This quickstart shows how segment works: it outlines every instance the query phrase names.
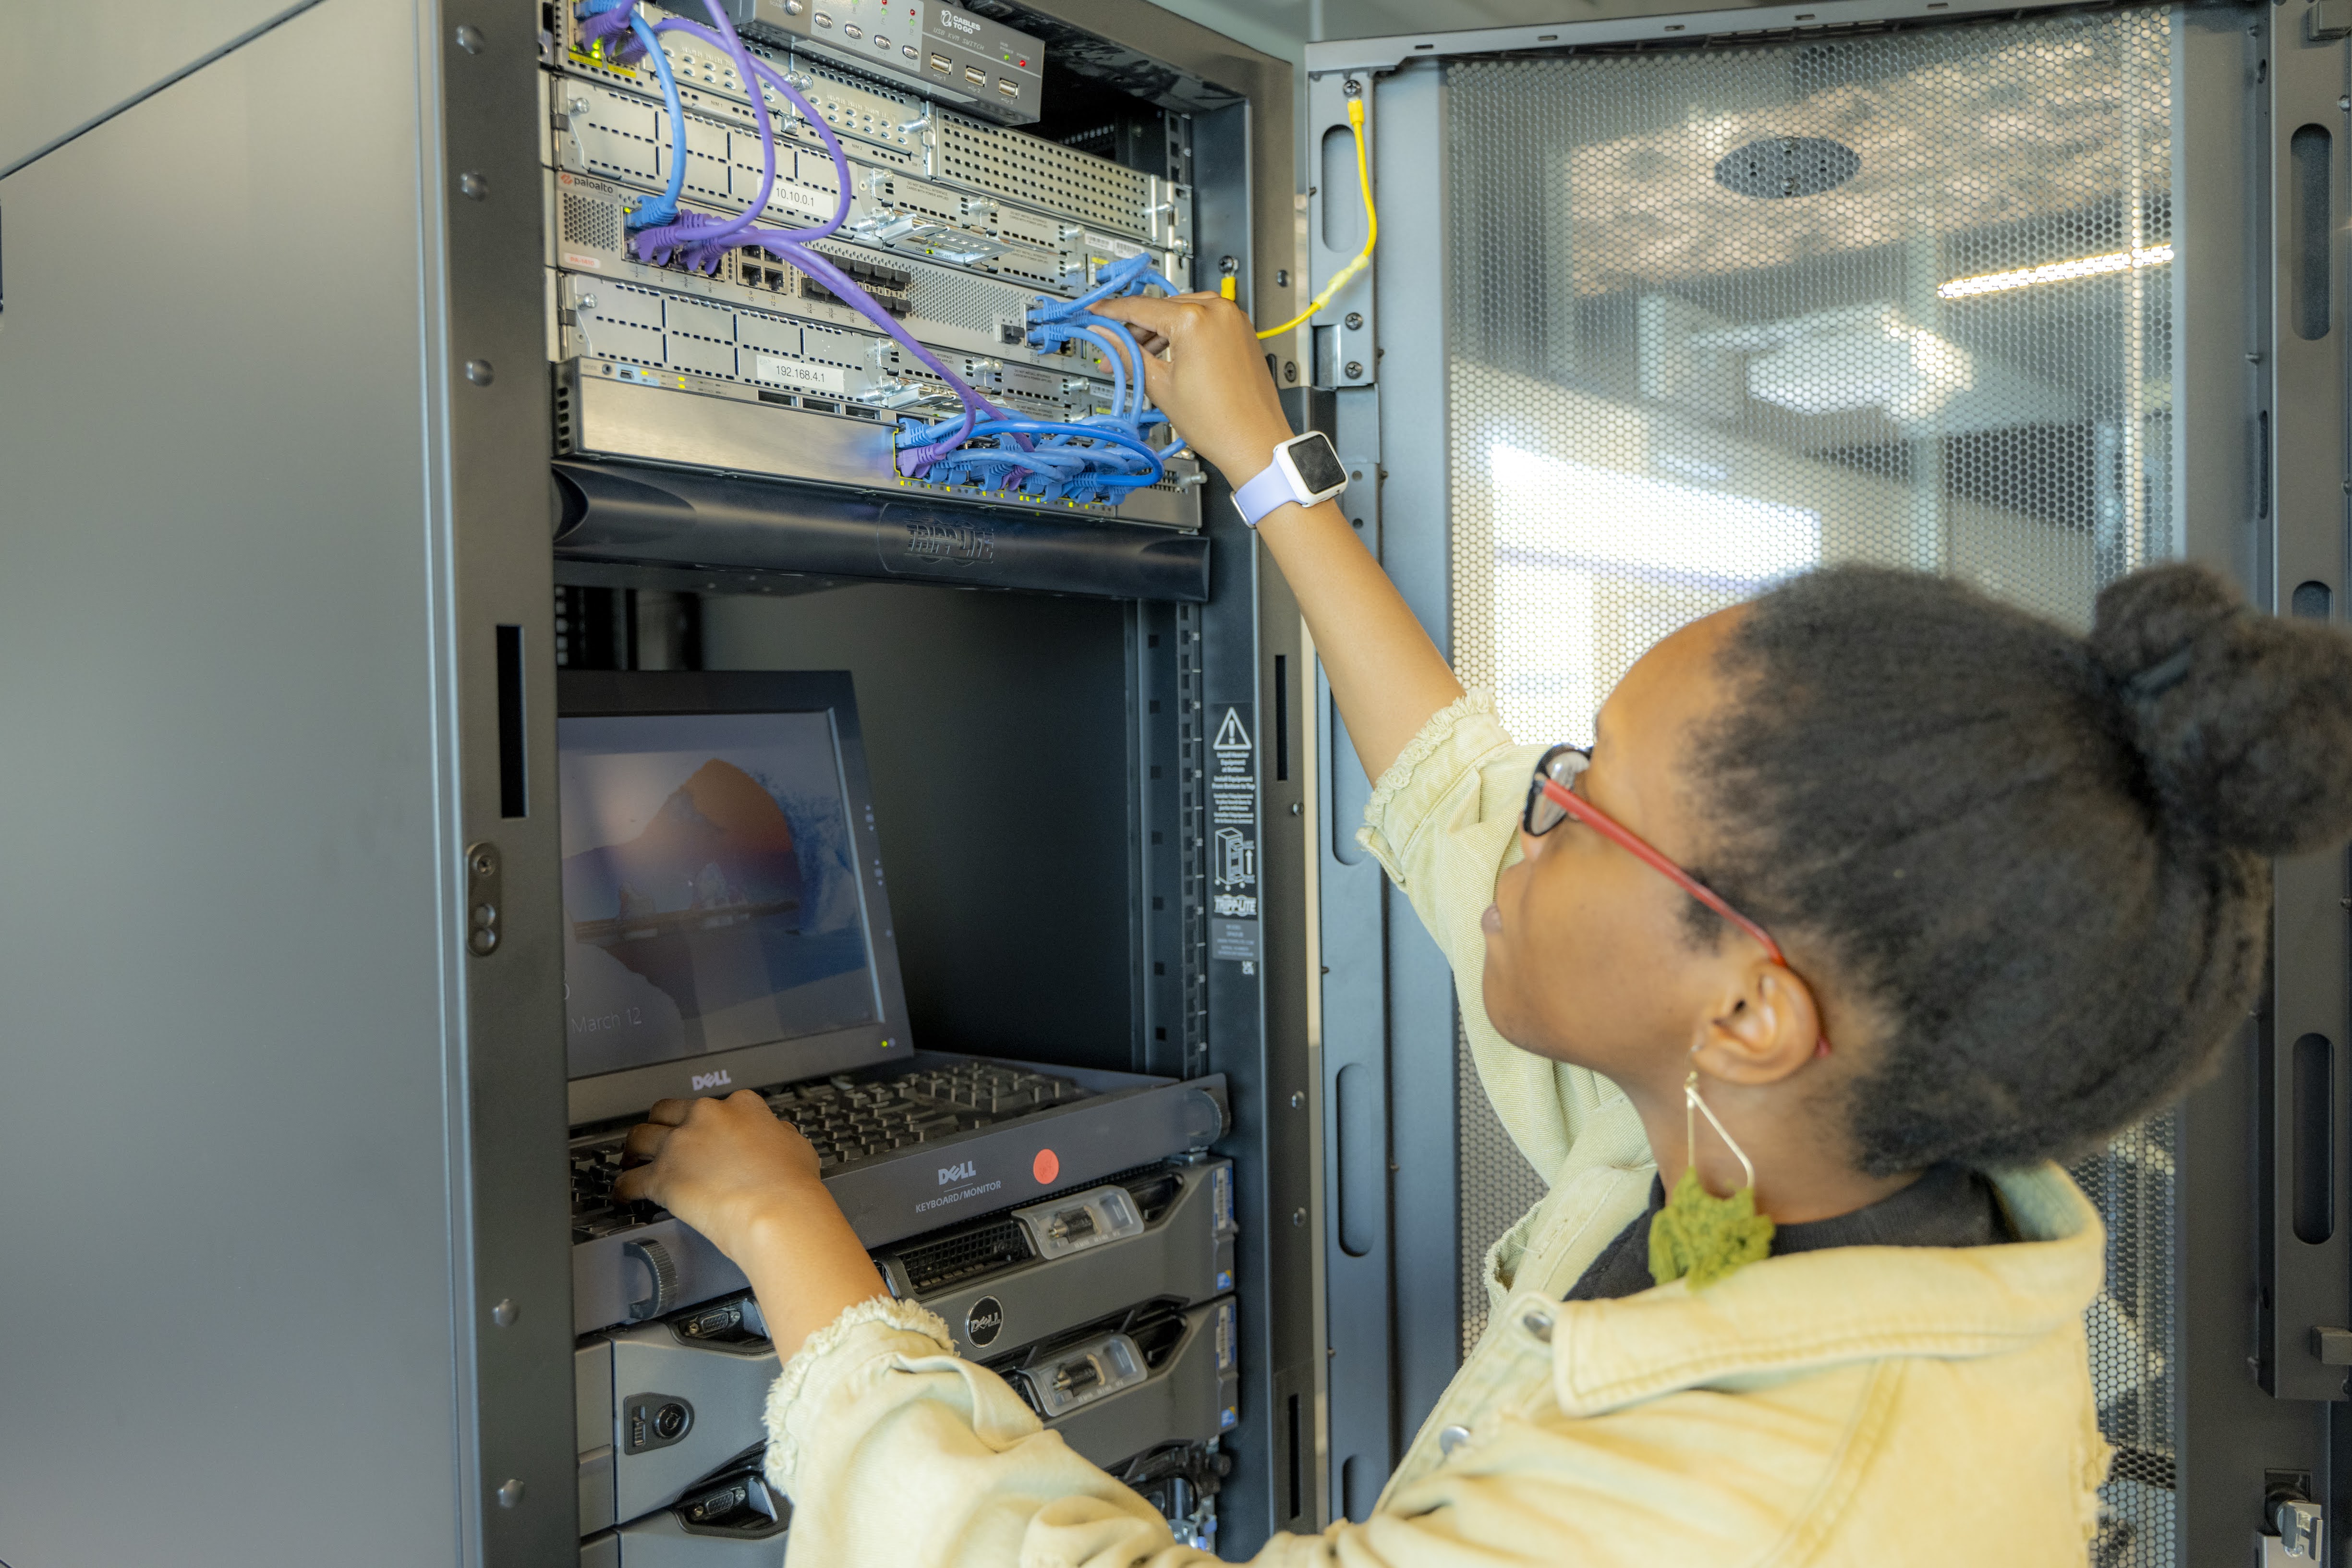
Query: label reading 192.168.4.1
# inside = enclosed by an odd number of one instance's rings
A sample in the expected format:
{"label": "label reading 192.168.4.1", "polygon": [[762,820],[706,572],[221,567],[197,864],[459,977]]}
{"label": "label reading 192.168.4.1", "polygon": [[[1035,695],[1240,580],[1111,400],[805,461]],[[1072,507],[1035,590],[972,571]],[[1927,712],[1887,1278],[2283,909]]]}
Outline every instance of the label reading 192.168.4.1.
{"label": "label reading 192.168.4.1", "polygon": [[846,374],[843,368],[761,354],[756,360],[755,377],[760,382],[842,394],[845,391]]}

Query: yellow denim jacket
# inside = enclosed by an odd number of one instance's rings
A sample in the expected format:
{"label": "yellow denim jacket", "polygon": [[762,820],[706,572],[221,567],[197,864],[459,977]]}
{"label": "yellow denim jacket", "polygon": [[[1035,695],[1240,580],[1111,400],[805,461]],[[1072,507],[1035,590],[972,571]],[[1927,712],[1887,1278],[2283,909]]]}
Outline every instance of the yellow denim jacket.
{"label": "yellow denim jacket", "polygon": [[[2054,1165],[1995,1178],[2019,1242],[1975,1248],[1846,1247],[1769,1258],[1696,1293],[1679,1282],[1620,1300],[1566,1303],[1561,1298],[1603,1246],[1644,1208],[1654,1166],[1632,1107],[1605,1079],[1518,1051],[1496,1036],[1481,1006],[1481,912],[1515,844],[1514,826],[1536,750],[1513,746],[1480,693],[1433,717],[1374,791],[1361,835],[1453,960],[1465,1026],[1484,1084],[1521,1152],[1554,1176],[1549,1193],[1487,1255],[1490,1323],[1365,1521],[1269,1542],[1254,1563],[1375,1568],[1643,1565],[2083,1564],[2109,1453],[2097,1429],[2082,1317],[2102,1284],[2104,1236],[2092,1207]],[[1070,1451],[998,1377],[951,1354],[945,1326],[910,1304],[874,1301],[852,1308],[785,1365],[768,1403],[768,1475],[794,1502],[790,1568],[1191,1568],[1214,1560],[1176,1544],[1150,1505]]]}

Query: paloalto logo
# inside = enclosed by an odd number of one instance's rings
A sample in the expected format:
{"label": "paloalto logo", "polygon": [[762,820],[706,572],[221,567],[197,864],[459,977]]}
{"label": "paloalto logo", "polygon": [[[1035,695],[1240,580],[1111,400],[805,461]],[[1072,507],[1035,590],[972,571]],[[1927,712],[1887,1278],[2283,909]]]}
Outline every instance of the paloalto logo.
{"label": "paloalto logo", "polygon": [[731,1078],[727,1070],[720,1069],[709,1073],[693,1075],[691,1080],[692,1089],[697,1092],[713,1088],[731,1086]]}
{"label": "paloalto logo", "polygon": [[974,1162],[967,1161],[952,1166],[938,1169],[938,1184],[944,1185],[955,1181],[971,1180],[976,1178],[976,1166]]}

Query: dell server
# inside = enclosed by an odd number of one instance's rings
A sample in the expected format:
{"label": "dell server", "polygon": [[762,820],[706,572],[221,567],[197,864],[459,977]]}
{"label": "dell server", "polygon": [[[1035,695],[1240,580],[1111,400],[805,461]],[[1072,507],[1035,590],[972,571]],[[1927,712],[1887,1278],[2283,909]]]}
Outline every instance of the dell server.
{"label": "dell server", "polygon": [[[1229,1426],[1234,1363],[1231,1315],[1235,1237],[1230,1163],[1219,1160],[1156,1164],[1034,1205],[1002,1211],[877,1250],[877,1262],[894,1293],[939,1313],[961,1353],[1001,1368],[1040,1415],[1082,1451],[1107,1464],[1128,1459],[1173,1436],[1205,1442]],[[762,1442],[765,1394],[780,1366],[754,1299],[746,1294],[583,1341],[574,1361],[583,1527],[591,1530],[668,1507],[738,1456]]]}

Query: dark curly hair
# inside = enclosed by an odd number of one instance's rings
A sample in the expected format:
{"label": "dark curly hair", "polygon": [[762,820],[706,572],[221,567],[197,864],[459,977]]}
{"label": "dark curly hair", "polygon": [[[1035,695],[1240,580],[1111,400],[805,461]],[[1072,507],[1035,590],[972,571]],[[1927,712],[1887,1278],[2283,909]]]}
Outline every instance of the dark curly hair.
{"label": "dark curly hair", "polygon": [[1879,1028],[1881,1045],[1845,1107],[1860,1166],[1882,1175],[1948,1160],[1984,1168],[2065,1157],[2173,1098],[2211,1065],[2251,1005],[2263,976],[2272,856],[2331,847],[2352,834],[2352,637],[2324,626],[2257,615],[2214,573],[2181,563],[2142,571],[2103,592],[2088,638],[1945,579],[1868,566],[1833,567],[1791,581],[1755,600],[1719,653],[1738,698],[1697,736],[1697,796],[1715,829],[1702,876],[1738,907],[1822,957]]}

